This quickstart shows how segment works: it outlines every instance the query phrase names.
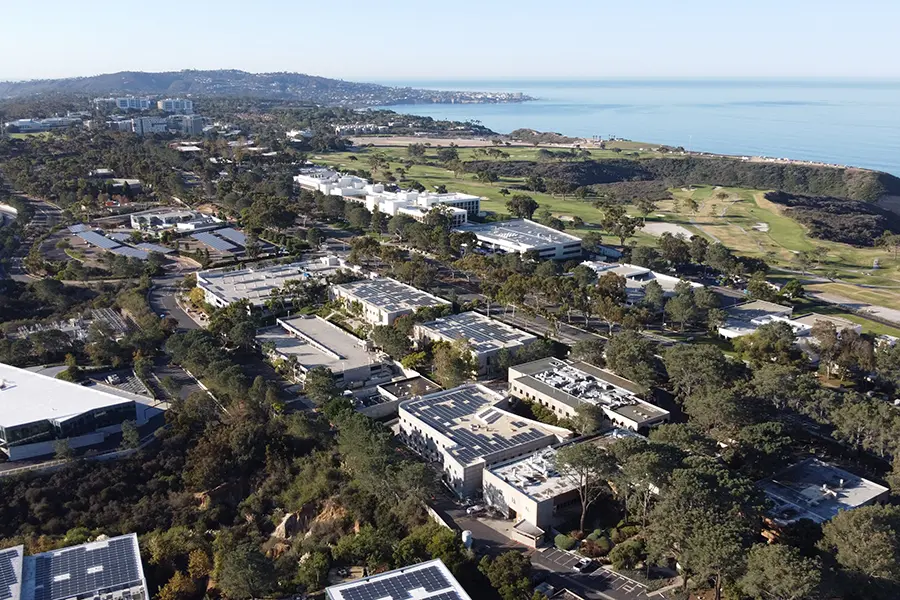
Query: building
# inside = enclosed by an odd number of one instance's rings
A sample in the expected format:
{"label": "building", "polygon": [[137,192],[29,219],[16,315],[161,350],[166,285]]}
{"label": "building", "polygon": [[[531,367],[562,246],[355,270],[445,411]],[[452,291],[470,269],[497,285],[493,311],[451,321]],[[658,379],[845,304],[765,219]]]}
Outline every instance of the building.
{"label": "building", "polygon": [[726,311],[725,323],[718,328],[719,335],[727,339],[731,339],[754,333],[761,325],[778,321],[789,322],[793,311],[793,308],[761,300],[755,300],[730,307]]}
{"label": "building", "polygon": [[451,306],[450,302],[390,278],[382,277],[333,286],[329,290],[330,298],[340,301],[349,306],[359,306],[361,316],[368,322],[374,325],[390,325],[400,316],[413,313],[420,308]]}
{"label": "building", "polygon": [[783,526],[801,519],[809,519],[817,523],[823,523],[830,520],[840,512],[887,501],[890,489],[815,458],[811,458],[785,469],[771,478],[762,481],[757,484],[772,503],[772,508],[768,513],[768,520],[776,526]]}
{"label": "building", "polygon": [[130,225],[132,229],[145,231],[149,230],[158,231],[172,229],[181,232],[191,232],[211,229],[221,226],[222,220],[210,215],[187,209],[157,209],[130,214]]}
{"label": "building", "polygon": [[28,556],[24,556],[24,547],[20,545],[0,551],[0,597],[4,600],[84,600],[91,599],[116,600],[150,600],[143,571],[136,533],[111,538],[99,537],[96,541]]}
{"label": "building", "polygon": [[168,123],[170,128],[184,135],[193,136],[202,135],[205,123],[203,117],[199,115],[186,114],[174,115],[168,118]]}
{"label": "building", "polygon": [[157,109],[161,111],[169,113],[190,114],[193,112],[193,103],[191,100],[178,98],[170,98],[157,101]]}
{"label": "building", "polygon": [[474,234],[482,247],[498,252],[513,253],[537,252],[540,259],[569,260],[580,258],[582,253],[581,239],[577,237],[527,219],[517,219],[508,221],[477,224],[471,223],[458,228],[457,231],[470,232]]}
{"label": "building", "polygon": [[433,341],[453,342],[461,338],[468,341],[480,374],[494,372],[499,366],[500,351],[504,349],[513,354],[518,350],[537,340],[536,336],[476,312],[472,311],[459,314],[446,316],[424,323],[419,323],[414,326],[413,335],[418,342]]}
{"label": "building", "polygon": [[[556,458],[559,447],[542,448],[533,453],[494,465],[483,472],[483,495],[485,504],[495,509],[508,519],[512,519],[515,523],[511,531],[513,540],[531,547],[538,547],[544,539],[546,533],[580,511],[580,501],[577,482],[557,471]],[[598,437],[583,443],[596,444],[606,446],[624,437],[639,436],[628,430],[614,429]]]}
{"label": "building", "polygon": [[585,261],[581,264],[592,269],[600,276],[610,273],[623,277],[626,282],[627,303],[631,305],[638,304],[643,300],[645,292],[644,288],[652,281],[657,282],[663,290],[664,296],[669,297],[674,295],[676,287],[679,283],[685,283],[694,289],[703,287],[703,285],[666,274],[660,273],[641,266],[624,263],[610,263],[598,261]]}
{"label": "building", "polygon": [[399,409],[401,437],[410,448],[441,467],[445,484],[460,497],[470,497],[481,491],[483,471],[485,467],[553,445],[567,438],[572,433],[565,429],[547,425],[521,417],[505,410],[507,403],[506,397],[480,384],[468,384],[449,390],[430,394],[417,399],[401,402]]}
{"label": "building", "polygon": [[66,440],[69,447],[74,449],[101,444],[108,435],[120,432],[122,422],[127,420],[139,422],[135,401],[91,387],[86,387],[0,363],[0,448],[12,461],[52,454],[56,451],[56,442]]}
{"label": "building", "polygon": [[81,124],[83,120],[73,117],[51,117],[53,118],[35,119],[20,119],[4,123],[4,127],[8,133],[36,133],[65,128]]}
{"label": "building", "polygon": [[389,381],[392,375],[389,359],[374,350],[369,341],[358,338],[333,324],[317,316],[298,316],[276,320],[277,325],[261,330],[257,336],[257,341],[265,351],[292,366],[296,378],[301,381],[310,370],[319,367],[326,367],[333,373],[336,385],[342,388],[357,388]]}
{"label": "building", "polygon": [[575,416],[577,408],[585,403],[599,406],[610,423],[614,426],[635,431],[643,431],[658,424],[669,422],[669,412],[639,398],[637,385],[610,372],[586,363],[566,361],[550,357],[510,367],[508,375],[511,394],[515,397],[537,403],[549,409],[560,418],[571,418]]}
{"label": "building", "polygon": [[203,290],[206,302],[212,306],[220,308],[241,300],[247,300],[255,307],[261,307],[272,297],[272,293],[283,287],[287,282],[311,279],[323,279],[346,267],[346,262],[335,256],[327,256],[315,260],[262,267],[249,267],[237,270],[210,270],[197,272],[197,286]]}
{"label": "building", "polygon": [[472,600],[440,559],[435,559],[423,563],[386,572],[326,588],[327,600]]}
{"label": "building", "polygon": [[128,97],[106,98],[97,98],[93,100],[95,108],[100,109],[104,109],[115,108],[121,110],[149,110],[152,105],[152,101],[148,98],[142,98],[131,96]]}
{"label": "building", "polygon": [[130,120],[132,132],[140,136],[155,134],[168,133],[168,119],[161,117],[139,117]]}

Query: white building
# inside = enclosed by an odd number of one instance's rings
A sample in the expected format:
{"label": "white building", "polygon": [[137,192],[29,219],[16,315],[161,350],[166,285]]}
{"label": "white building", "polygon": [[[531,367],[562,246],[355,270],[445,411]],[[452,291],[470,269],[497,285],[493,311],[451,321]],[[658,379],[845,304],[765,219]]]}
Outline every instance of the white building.
{"label": "white building", "polygon": [[420,308],[450,306],[450,302],[393,279],[381,277],[332,286],[328,292],[332,300],[339,300],[352,309],[358,307],[361,315],[366,321],[374,325],[390,325],[400,316],[413,313]]}
{"label": "white building", "polygon": [[193,112],[193,103],[191,100],[178,98],[161,99],[157,103],[158,110],[169,113],[190,114]]}
{"label": "white building", "polygon": [[133,533],[115,537],[100,536],[92,542],[25,556],[22,544],[0,551],[0,592],[4,600],[67,600],[97,598],[108,600],[150,600],[142,565],[137,536]]}
{"label": "white building", "polygon": [[95,108],[116,108],[122,110],[149,110],[152,105],[152,101],[148,98],[144,98],[130,96],[126,97],[106,98],[97,98],[93,100]]}
{"label": "white building", "polygon": [[35,119],[20,119],[4,123],[5,130],[13,129],[21,133],[33,133],[42,132],[74,126],[82,123],[81,118],[67,117],[51,117],[53,118]]}
{"label": "white building", "polygon": [[429,561],[343,583],[326,588],[326,596],[328,600],[472,600],[440,559]]}
{"label": "white building", "polygon": [[717,329],[720,336],[730,339],[754,333],[761,325],[778,321],[789,322],[794,308],[760,300],[755,300],[727,308],[725,323]]}
{"label": "white building", "polygon": [[644,289],[650,282],[655,281],[660,285],[666,297],[674,295],[675,289],[678,284],[683,282],[695,289],[703,287],[703,285],[666,274],[653,271],[645,267],[624,263],[612,263],[597,261],[583,261],[582,265],[592,269],[600,276],[610,273],[623,277],[626,283],[627,303],[632,305],[640,303],[644,297]]}
{"label": "white building", "polygon": [[[485,504],[497,510],[504,518],[513,520],[515,524],[511,530],[511,539],[530,547],[540,546],[546,533],[580,511],[580,502],[577,483],[571,477],[561,474],[557,467],[556,460],[559,447],[542,448],[531,454],[496,464],[485,470],[483,476],[483,496]],[[628,430],[614,429],[598,437],[582,443],[607,446],[624,437],[643,437]]]}
{"label": "white building", "polygon": [[171,229],[181,232],[192,232],[215,228],[222,224],[222,220],[210,215],[187,209],[171,209],[167,210],[153,210],[130,214],[130,224],[132,229],[145,231],[150,230],[157,231]]}
{"label": "white building", "polygon": [[318,367],[328,368],[333,374],[336,385],[342,388],[355,388],[375,385],[390,381],[392,374],[389,360],[374,350],[369,341],[358,338],[333,324],[317,316],[298,316],[276,320],[277,325],[261,330],[257,336],[257,341],[263,348],[293,367],[295,377],[302,382],[307,372]]}
{"label": "white building", "polygon": [[277,291],[290,281],[313,279],[323,279],[347,267],[343,260],[335,256],[327,256],[315,260],[263,267],[249,267],[237,270],[210,270],[197,272],[197,286],[204,291],[206,302],[212,306],[220,308],[241,300],[247,300],[255,307],[262,307],[272,297],[272,293]]}
{"label": "white building", "polygon": [[70,448],[81,448],[101,444],[109,435],[120,432],[122,422],[128,420],[140,423],[135,401],[100,390],[95,387],[86,387],[0,363],[0,448],[12,461],[54,454],[58,440],[66,440]]}
{"label": "white building", "polygon": [[413,335],[417,341],[441,341],[451,343],[460,338],[467,340],[470,346],[472,355],[478,366],[479,373],[484,374],[495,371],[498,367],[499,352],[504,349],[514,354],[518,350],[537,340],[536,336],[471,310],[464,313],[442,317],[429,322],[418,323],[414,326]]}
{"label": "white building", "polygon": [[636,431],[645,430],[658,424],[669,422],[669,412],[639,398],[637,385],[614,374],[584,362],[563,361],[552,357],[510,367],[508,375],[511,394],[515,397],[537,403],[549,409],[559,418],[573,418],[576,414],[576,409],[583,404],[591,404],[601,408],[606,419],[614,426]]}
{"label": "white building", "polygon": [[521,417],[505,410],[507,403],[506,397],[480,384],[468,384],[453,389],[423,396],[419,399],[402,402],[399,408],[401,438],[415,451],[441,467],[444,483],[460,497],[470,497],[481,491],[483,470],[492,465],[557,443],[572,435],[567,429],[547,425]]}
{"label": "white building", "polygon": [[523,253],[534,250],[541,259],[567,260],[580,259],[582,252],[581,239],[577,237],[527,219],[516,219],[507,221],[478,224],[472,223],[457,228],[457,231],[470,232],[474,234],[482,247],[495,251],[510,253]]}
{"label": "white building", "polygon": [[131,131],[140,136],[155,134],[159,134],[168,132],[168,119],[163,117],[138,117],[131,120]]}

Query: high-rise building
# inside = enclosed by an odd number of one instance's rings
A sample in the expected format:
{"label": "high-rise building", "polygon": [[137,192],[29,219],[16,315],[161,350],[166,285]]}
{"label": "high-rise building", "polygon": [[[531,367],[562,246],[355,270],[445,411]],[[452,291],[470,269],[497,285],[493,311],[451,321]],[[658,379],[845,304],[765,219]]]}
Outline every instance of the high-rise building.
{"label": "high-rise building", "polygon": [[162,111],[170,113],[191,114],[193,111],[193,101],[186,99],[176,98],[172,99],[171,98],[157,101],[157,108]]}

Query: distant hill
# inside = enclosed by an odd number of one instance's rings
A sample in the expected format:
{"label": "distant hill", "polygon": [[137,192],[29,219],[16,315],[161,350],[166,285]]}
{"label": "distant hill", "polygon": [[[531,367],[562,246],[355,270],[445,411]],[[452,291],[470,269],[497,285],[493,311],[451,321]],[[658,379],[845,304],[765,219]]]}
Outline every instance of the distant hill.
{"label": "distant hill", "polygon": [[327,105],[364,106],[427,103],[476,103],[519,102],[532,99],[517,93],[487,93],[422,90],[353,82],[295,73],[266,73],[258,74],[235,70],[187,70],[175,72],[122,72],[85,77],[13,82],[0,82],[0,98],[11,98],[50,93],[100,95],[115,94],[165,96],[221,96],[292,100],[298,100]]}

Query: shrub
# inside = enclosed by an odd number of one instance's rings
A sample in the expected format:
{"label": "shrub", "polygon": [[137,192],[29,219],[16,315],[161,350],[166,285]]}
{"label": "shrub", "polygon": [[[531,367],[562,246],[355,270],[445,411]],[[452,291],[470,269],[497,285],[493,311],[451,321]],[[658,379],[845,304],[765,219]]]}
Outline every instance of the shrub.
{"label": "shrub", "polygon": [[569,536],[562,534],[558,534],[555,538],[554,542],[557,548],[564,550],[570,550],[575,547],[577,541]]}
{"label": "shrub", "polygon": [[592,558],[596,558],[605,556],[610,552],[612,545],[607,537],[603,536],[596,539],[586,539],[581,545],[580,552],[586,556]]}
{"label": "shrub", "polygon": [[595,541],[604,535],[604,531],[601,529],[596,529],[585,538],[589,540]]}
{"label": "shrub", "polygon": [[612,528],[609,532],[609,536],[612,542],[617,544],[625,540],[626,538],[622,533],[619,528]]}
{"label": "shrub", "polygon": [[644,555],[644,544],[642,540],[632,540],[615,546],[609,554],[609,557],[614,568],[619,569],[633,569],[642,559]]}
{"label": "shrub", "polygon": [[620,527],[619,531],[623,539],[628,539],[637,535],[640,531],[640,527],[636,525],[629,525],[624,527]]}

